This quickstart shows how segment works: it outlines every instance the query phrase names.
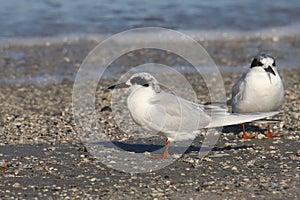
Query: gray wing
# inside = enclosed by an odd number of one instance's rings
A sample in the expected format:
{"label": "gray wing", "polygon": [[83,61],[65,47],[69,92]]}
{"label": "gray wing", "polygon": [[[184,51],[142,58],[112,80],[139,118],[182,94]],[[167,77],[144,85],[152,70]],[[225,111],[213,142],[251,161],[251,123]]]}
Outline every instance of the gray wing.
{"label": "gray wing", "polygon": [[159,125],[162,131],[172,131],[191,132],[197,130],[206,126],[211,122],[211,118],[207,113],[203,111],[203,108],[199,105],[186,100],[174,95],[163,92],[161,92],[151,99],[152,106],[148,109],[152,109],[148,113],[150,112],[152,124]]}
{"label": "gray wing", "polygon": [[243,95],[245,88],[245,82],[246,72],[243,76],[238,79],[232,88],[232,96],[231,103],[233,112],[235,112],[235,108],[237,103],[238,102],[243,99]]}
{"label": "gray wing", "polygon": [[279,111],[275,111],[273,112],[256,113],[250,114],[246,114],[228,113],[229,112],[221,113],[213,113],[212,115],[212,119],[211,123],[207,126],[204,128],[209,128],[225,126],[231,125],[240,124],[247,122],[249,122],[261,119],[272,116],[279,113]]}
{"label": "gray wing", "polygon": [[226,109],[214,105],[206,106],[190,102],[177,96],[162,92],[151,99],[152,106],[150,106],[148,112],[151,120],[149,126],[156,130],[164,132],[176,131],[177,132],[191,132],[198,129],[205,128],[212,128],[244,123],[265,118],[279,113],[278,111],[261,113],[246,114],[228,113]]}

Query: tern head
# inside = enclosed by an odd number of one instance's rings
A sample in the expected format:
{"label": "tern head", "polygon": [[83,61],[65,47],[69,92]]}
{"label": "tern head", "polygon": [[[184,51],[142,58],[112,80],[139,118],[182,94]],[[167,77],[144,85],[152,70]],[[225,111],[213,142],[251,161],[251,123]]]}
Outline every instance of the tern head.
{"label": "tern head", "polygon": [[276,67],[276,63],[274,58],[271,56],[264,54],[258,54],[253,60],[251,64],[251,68],[256,67],[262,67],[266,72],[274,75],[275,77],[276,75],[274,68]]}
{"label": "tern head", "polygon": [[137,87],[143,88],[141,87],[147,88],[151,88],[157,93],[159,93],[161,90],[158,82],[151,74],[144,72],[140,72],[142,73],[137,73],[131,76],[126,82],[120,83],[116,85],[110,86],[108,89],[128,88],[139,88]]}

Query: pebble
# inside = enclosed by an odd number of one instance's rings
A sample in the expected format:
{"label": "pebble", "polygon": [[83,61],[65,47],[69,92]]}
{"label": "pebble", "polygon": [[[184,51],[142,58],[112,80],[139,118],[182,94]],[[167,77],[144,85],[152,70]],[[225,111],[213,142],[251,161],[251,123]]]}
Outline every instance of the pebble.
{"label": "pebble", "polygon": [[12,185],[14,188],[20,188],[21,184],[20,186],[20,183],[17,183],[17,182]]}
{"label": "pebble", "polygon": [[256,138],[260,140],[263,139],[267,138],[266,137],[265,135],[260,133],[261,134],[258,134]]}
{"label": "pebble", "polygon": [[207,157],[206,157],[201,160],[208,162],[212,162],[213,160]]}
{"label": "pebble", "polygon": [[238,170],[237,167],[234,166],[230,169],[233,171],[237,171]]}
{"label": "pebble", "polygon": [[246,182],[250,181],[250,179],[248,178],[244,178],[243,181]]}
{"label": "pebble", "polygon": [[68,63],[71,62],[71,61],[69,57],[64,57],[63,60]]}

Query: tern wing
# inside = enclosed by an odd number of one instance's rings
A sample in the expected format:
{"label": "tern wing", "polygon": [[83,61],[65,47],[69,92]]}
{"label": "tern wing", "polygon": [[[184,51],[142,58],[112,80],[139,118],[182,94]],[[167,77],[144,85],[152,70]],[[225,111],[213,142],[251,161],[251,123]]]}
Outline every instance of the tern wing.
{"label": "tern wing", "polygon": [[[151,112],[152,118],[154,121],[157,120],[157,123],[162,123],[162,119],[164,124],[165,129],[170,130],[179,130],[184,132],[188,132],[193,131],[206,126],[211,122],[210,116],[204,111],[202,107],[195,103],[186,100],[180,97],[170,94],[163,92],[161,92],[151,99],[151,105],[152,103]],[[156,116],[161,116],[161,119],[160,119]]]}
{"label": "tern wing", "polygon": [[267,123],[268,124],[273,123],[271,124],[276,124],[282,122],[280,120],[270,119],[262,119],[260,120],[256,120],[253,122],[260,124],[266,124]]}
{"label": "tern wing", "polygon": [[243,99],[243,94],[244,96],[243,92],[245,89],[245,80],[246,72],[243,76],[238,79],[232,88],[232,94],[231,103],[233,111],[235,110],[236,103]]}
{"label": "tern wing", "polygon": [[211,123],[207,126],[204,128],[209,128],[225,126],[239,124],[247,122],[249,122],[261,119],[272,116],[279,113],[279,111],[274,111],[272,112],[266,112],[260,113],[246,114],[228,113],[229,112],[223,113],[212,113],[212,119]]}

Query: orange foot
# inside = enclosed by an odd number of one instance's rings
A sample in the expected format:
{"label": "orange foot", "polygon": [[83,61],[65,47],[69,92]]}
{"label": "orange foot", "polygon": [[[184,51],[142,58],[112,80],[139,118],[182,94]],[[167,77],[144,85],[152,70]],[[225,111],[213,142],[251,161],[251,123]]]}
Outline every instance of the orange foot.
{"label": "orange foot", "polygon": [[252,139],[255,137],[253,136],[247,135],[245,129],[245,124],[242,124],[243,135],[243,139]]}
{"label": "orange foot", "polygon": [[166,143],[166,148],[163,154],[164,155],[153,156],[150,158],[155,159],[166,159],[168,156],[168,150],[171,144],[171,143],[168,139]]}
{"label": "orange foot", "polygon": [[267,138],[282,138],[282,136],[276,136],[274,135],[270,132],[269,131],[266,135]]}
{"label": "orange foot", "polygon": [[254,136],[247,135],[246,133],[243,133],[243,139],[254,139]]}
{"label": "orange foot", "polygon": [[158,159],[158,160],[162,159],[166,159],[168,155],[165,156],[165,154],[162,155],[152,156],[151,159]]}
{"label": "orange foot", "polygon": [[268,123],[268,130],[266,136],[268,138],[282,138],[282,136],[277,136],[273,135],[271,131],[270,130],[270,126]]}

